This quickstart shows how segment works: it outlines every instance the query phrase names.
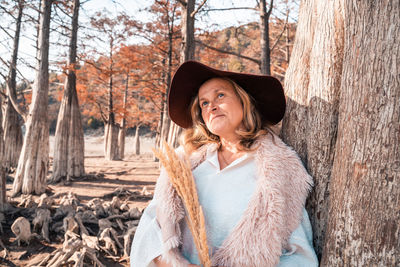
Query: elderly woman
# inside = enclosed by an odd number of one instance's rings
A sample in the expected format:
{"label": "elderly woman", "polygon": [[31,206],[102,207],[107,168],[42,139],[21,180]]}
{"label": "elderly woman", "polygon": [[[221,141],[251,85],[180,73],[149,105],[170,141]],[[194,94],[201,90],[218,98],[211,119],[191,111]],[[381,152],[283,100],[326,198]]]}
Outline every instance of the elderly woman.
{"label": "elderly woman", "polygon": [[[285,109],[285,99],[281,83],[273,77],[229,72],[214,69],[193,60],[180,65],[172,80],[168,101],[170,118],[177,124],[186,129],[182,137],[182,145],[176,153],[185,154],[190,160],[200,203],[204,212],[208,241],[211,252],[213,266],[238,267],[299,266],[319,266],[312,244],[312,232],[307,213],[304,208],[306,198],[312,184],[312,179],[307,173],[296,153],[281,140],[270,128],[282,119]],[[199,262],[191,234],[184,218],[185,210],[181,201],[170,183],[166,172],[162,170],[156,186],[154,198],[144,212],[134,238],[131,254],[131,266],[137,267],[148,266],[197,266]]]}

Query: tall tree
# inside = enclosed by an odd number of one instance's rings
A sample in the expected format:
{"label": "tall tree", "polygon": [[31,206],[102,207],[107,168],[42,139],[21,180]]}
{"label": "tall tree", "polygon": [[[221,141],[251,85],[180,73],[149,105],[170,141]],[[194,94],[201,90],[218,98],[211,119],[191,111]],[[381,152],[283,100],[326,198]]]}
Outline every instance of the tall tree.
{"label": "tall tree", "polygon": [[400,177],[400,126],[400,106],[397,101],[400,97],[400,83],[397,68],[400,64],[400,19],[400,4],[391,1],[357,2],[343,0],[326,2],[305,0],[300,8],[298,29],[291,59],[285,82],[288,98],[287,112],[283,124],[283,136],[299,153],[315,180],[315,187],[308,204],[314,229],[317,254],[322,257],[321,266],[399,266],[400,243],[398,222],[400,218],[400,189],[398,185]]}
{"label": "tall tree", "polygon": [[78,18],[79,16],[80,0],[74,0],[71,8],[72,12],[71,34],[69,48],[69,54],[67,64],[67,75],[64,87],[64,93],[58,115],[55,138],[53,164],[53,171],[51,179],[52,182],[57,182],[63,178],[74,177],[78,177],[84,175],[84,140],[82,124],[76,88],[76,75],[75,71],[76,67],[77,47]]}
{"label": "tall tree", "polygon": [[270,44],[269,40],[270,36],[269,31],[269,20],[272,12],[273,6],[273,0],[270,1],[268,9],[267,8],[266,0],[260,0],[259,4],[260,20],[260,31],[261,35],[260,42],[261,55],[260,62],[261,62],[260,67],[260,71],[262,74],[271,75],[271,59]]}
{"label": "tall tree", "polygon": [[101,108],[100,112],[103,112],[102,118],[105,125],[104,140],[105,154],[105,158],[109,160],[119,160],[120,158],[118,143],[119,126],[120,126],[116,120],[116,112],[114,103],[115,93],[115,80],[118,70],[115,65],[116,50],[122,43],[126,41],[126,38],[132,35],[132,31],[138,27],[135,21],[131,20],[126,14],[121,13],[113,19],[109,17],[105,13],[97,12],[91,19],[91,24],[100,35],[92,36],[92,38],[96,38],[102,42],[106,41],[108,46],[107,51],[103,54],[96,48],[93,49],[95,53],[99,53],[102,55],[101,59],[102,63],[96,62],[90,63],[102,74],[102,83],[107,89],[106,100],[107,98],[107,104]]}
{"label": "tall tree", "polygon": [[17,4],[18,6],[18,13],[16,19],[16,28],[14,36],[12,55],[10,64],[9,73],[7,80],[7,100],[5,103],[5,112],[3,121],[4,137],[4,148],[3,163],[5,168],[9,170],[17,167],[23,141],[20,118],[16,109],[16,107],[23,116],[25,112],[20,108],[17,102],[16,83],[16,76],[19,42],[22,18],[25,1],[23,0],[19,0]]}
{"label": "tall tree", "polygon": [[[2,109],[0,108],[0,212],[2,212],[4,208],[4,204],[6,203],[6,179],[5,172],[3,164],[4,147],[3,134],[3,130],[1,126],[3,117],[2,114]],[[1,103],[2,99],[0,96],[0,105],[1,107]]]}
{"label": "tall tree", "polygon": [[[204,0],[196,7],[196,0],[178,0],[181,4],[182,8],[181,21],[181,36],[182,34],[181,50],[180,63],[191,60],[194,60],[195,50],[195,15],[199,12],[206,2],[208,0]],[[182,129],[177,125],[170,120],[167,141],[171,145],[177,146],[178,140],[178,136]],[[166,96],[168,95],[169,85],[168,87]]]}
{"label": "tall tree", "polygon": [[49,43],[50,23],[52,0],[41,0],[41,12],[39,30],[39,43],[38,62],[33,94],[32,102],[30,106],[28,118],[26,124],[26,131],[13,185],[12,193],[14,196],[20,192],[27,194],[35,193],[40,194],[45,191],[46,181],[46,177],[48,172],[49,156],[49,128],[47,116],[49,80],[48,67]]}

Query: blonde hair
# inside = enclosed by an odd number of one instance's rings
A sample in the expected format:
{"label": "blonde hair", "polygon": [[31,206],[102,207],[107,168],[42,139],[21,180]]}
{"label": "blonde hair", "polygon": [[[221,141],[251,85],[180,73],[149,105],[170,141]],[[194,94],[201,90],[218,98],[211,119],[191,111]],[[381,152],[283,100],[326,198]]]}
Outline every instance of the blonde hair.
{"label": "blonde hair", "polygon": [[[262,122],[262,118],[260,114],[257,110],[254,103],[254,99],[242,88],[238,84],[232,80],[227,78],[219,78],[227,81],[232,85],[235,92],[239,98],[243,108],[243,123],[244,129],[238,129],[235,131],[241,138],[239,145],[239,149],[245,151],[252,151],[251,147],[255,140],[257,140],[260,136],[268,134],[274,135],[268,124]],[[190,110],[193,123],[192,127],[187,129],[182,133],[180,142],[184,149],[189,154],[203,145],[211,142],[216,143],[221,147],[221,142],[219,136],[215,135],[209,131],[201,115],[201,109],[199,105],[198,94],[192,100],[190,106]]]}

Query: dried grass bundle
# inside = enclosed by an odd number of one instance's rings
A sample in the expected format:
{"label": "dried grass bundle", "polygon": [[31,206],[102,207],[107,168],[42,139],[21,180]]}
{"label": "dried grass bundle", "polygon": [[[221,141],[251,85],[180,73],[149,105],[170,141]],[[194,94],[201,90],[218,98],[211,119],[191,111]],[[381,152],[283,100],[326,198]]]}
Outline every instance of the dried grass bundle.
{"label": "dried grass bundle", "polygon": [[210,259],[206,233],[205,221],[203,212],[198,200],[198,196],[193,176],[191,170],[189,162],[186,158],[182,161],[168,144],[164,142],[165,154],[164,154],[159,150],[154,149],[155,156],[159,158],[167,172],[171,182],[178,194],[182,200],[187,212],[188,216],[186,220],[193,237],[199,256],[200,261],[202,266],[207,267],[211,267],[211,261]]}

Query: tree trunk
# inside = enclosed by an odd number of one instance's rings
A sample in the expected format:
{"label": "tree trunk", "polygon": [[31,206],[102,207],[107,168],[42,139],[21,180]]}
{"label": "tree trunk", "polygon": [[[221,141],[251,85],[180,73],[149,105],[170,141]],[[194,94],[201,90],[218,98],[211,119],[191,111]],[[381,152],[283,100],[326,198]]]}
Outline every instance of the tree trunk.
{"label": "tree trunk", "polygon": [[398,182],[400,171],[400,126],[400,107],[397,102],[400,97],[400,87],[399,80],[394,78],[398,74],[396,67],[400,65],[400,47],[398,40],[400,35],[399,4],[393,4],[389,1],[371,2],[349,2],[345,7],[342,1],[316,1],[306,0],[301,3],[295,43],[285,81],[285,86],[287,97],[287,111],[283,123],[282,134],[286,142],[293,146],[302,158],[315,181],[315,186],[307,204],[314,230],[314,240],[317,253],[322,259],[321,266],[398,266],[400,250],[398,221],[400,220]]}
{"label": "tree trunk", "polygon": [[121,123],[121,127],[119,127],[118,134],[118,143],[117,141],[118,153],[119,154],[118,157],[120,159],[124,159],[125,148],[126,130],[125,122],[125,118],[123,118]]}
{"label": "tree trunk", "polygon": [[160,147],[162,150],[163,146],[163,141],[167,141],[168,139],[168,135],[170,126],[172,123],[172,122],[168,116],[167,105],[168,104],[164,104],[163,116],[163,120],[162,125],[161,135],[160,140],[161,138]]}
{"label": "tree trunk", "polygon": [[16,70],[18,54],[21,23],[24,5],[24,1],[20,0],[18,2],[18,13],[16,21],[16,29],[14,37],[14,42],[9,74],[7,81],[7,90],[8,98],[5,104],[5,111],[3,123],[4,137],[4,145],[3,166],[9,171],[17,166],[22,146],[23,140],[20,118],[19,118],[18,114],[13,105],[12,100],[17,104],[16,83]]}
{"label": "tree trunk", "polygon": [[182,8],[181,23],[181,32],[182,36],[181,51],[181,55],[180,62],[182,63],[186,61],[194,59],[195,46],[194,35],[194,16],[190,15],[193,13],[195,5],[195,0],[187,0],[185,6],[184,4]]}
{"label": "tree trunk", "polygon": [[39,41],[39,53],[37,71],[29,114],[26,124],[26,132],[22,149],[17,168],[13,186],[13,194],[14,196],[20,192],[27,194],[35,193],[40,194],[45,191],[49,160],[49,143],[48,106],[48,91],[49,87],[48,70],[49,38],[51,7],[53,1],[42,0],[42,4],[40,24]]}
{"label": "tree trunk", "polygon": [[124,114],[122,118],[120,127],[119,129],[118,140],[119,158],[122,159],[124,158],[125,139],[126,135],[126,119],[125,117],[127,105],[128,92],[129,84],[129,71],[126,75],[125,89],[124,93],[123,106]]}
{"label": "tree trunk", "polygon": [[109,96],[108,101],[108,119],[105,123],[104,139],[105,145],[105,158],[109,160],[120,160],[119,153],[118,141],[119,129],[119,125],[115,123],[115,117],[113,103],[113,48],[114,50],[113,44],[113,40],[111,40],[110,45],[110,52],[109,57],[111,61],[110,66],[109,72],[110,70],[109,85],[108,92]]}
{"label": "tree trunk", "polygon": [[71,39],[70,40],[68,65],[67,76],[64,88],[64,93],[58,116],[55,138],[53,168],[53,173],[51,179],[52,182],[57,182],[66,177],[78,177],[84,175],[84,137],[81,116],[79,108],[76,86],[76,77],[75,70],[76,59],[77,41],[78,19],[80,2],[79,0],[75,0],[72,21]]}
{"label": "tree trunk", "polygon": [[139,130],[141,125],[139,123],[136,127],[135,136],[135,153],[136,155],[140,155],[140,139]]}
{"label": "tree trunk", "polygon": [[4,206],[6,202],[6,179],[5,172],[3,164],[4,149],[3,134],[3,130],[1,126],[3,117],[2,114],[2,110],[1,105],[2,99],[0,96],[0,212],[4,211]]}
{"label": "tree trunk", "polygon": [[400,266],[400,189],[399,185],[400,179],[400,81],[399,76],[400,56],[400,3],[396,1],[360,1],[358,2],[347,2],[344,7],[345,23],[344,53],[340,95],[340,110],[337,141],[331,179],[331,193],[329,209],[329,218],[322,262],[324,266]]}
{"label": "tree trunk", "polygon": [[271,75],[270,66],[270,56],[269,33],[269,19],[272,11],[273,5],[273,0],[271,0],[269,8],[267,12],[266,4],[266,0],[261,0],[259,4],[260,18],[260,31],[261,35],[260,40],[261,55],[261,59],[260,70],[262,74]]}
{"label": "tree trunk", "polygon": [[105,158],[108,160],[120,160],[119,154],[118,143],[118,139],[119,127],[116,123],[111,123],[110,120],[105,124],[104,140],[105,144]]}
{"label": "tree trunk", "polygon": [[[340,8],[337,1],[328,3],[312,1],[304,1],[301,6],[295,44],[292,54],[291,61],[285,77],[285,85],[287,96],[287,110],[283,125],[283,136],[286,142],[293,146],[303,159],[315,181],[314,189],[308,202],[308,208],[311,212],[311,220],[314,230],[314,238],[317,255],[321,256],[328,215],[329,182],[333,161],[337,130],[338,103],[343,49],[343,25]],[[307,68],[298,66],[309,66]]]}
{"label": "tree trunk", "polygon": [[[181,47],[181,53],[180,62],[182,63],[194,59],[195,51],[194,25],[195,19],[194,12],[195,4],[195,0],[187,0],[185,5],[182,6],[181,27],[182,40]],[[169,120],[168,125],[166,139],[170,145],[175,146],[178,144],[178,136],[181,131],[180,127],[173,122]],[[171,49],[171,55],[169,61],[172,67],[172,48]],[[168,83],[168,89],[170,84],[170,77]],[[171,76],[171,71],[169,71],[168,75]],[[172,40],[170,45],[172,46]]]}
{"label": "tree trunk", "polygon": [[[160,146],[161,136],[163,119],[164,115],[164,111],[165,101],[162,101],[161,106],[160,117],[160,121],[158,123],[156,135],[155,142],[155,146],[159,148]],[[162,99],[164,99],[165,98],[163,94]]]}

